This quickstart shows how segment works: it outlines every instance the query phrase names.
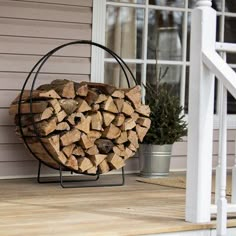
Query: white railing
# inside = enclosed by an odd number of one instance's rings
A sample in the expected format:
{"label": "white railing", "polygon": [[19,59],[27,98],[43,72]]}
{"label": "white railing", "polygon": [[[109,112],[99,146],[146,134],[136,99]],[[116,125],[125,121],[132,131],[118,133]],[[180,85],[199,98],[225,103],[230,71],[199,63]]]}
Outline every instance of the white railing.
{"label": "white railing", "polygon": [[[236,52],[236,45],[228,44],[215,43],[216,27],[216,12],[212,9],[210,0],[198,0],[197,7],[192,13],[191,32],[190,78],[189,97],[189,119],[188,142],[187,175],[186,206],[186,220],[191,222],[198,223],[209,222],[212,211],[217,212],[217,236],[226,236],[227,222],[227,211],[236,210],[235,205],[230,209],[226,199],[226,157],[227,153],[226,149],[227,141],[227,90],[236,98],[236,74],[222,58],[216,53],[216,49],[222,51],[229,52]],[[219,94],[220,98],[219,114],[220,118],[219,133],[219,158],[217,170],[216,184],[217,206],[211,206],[212,159],[213,125],[214,78],[216,76],[219,80],[220,90]],[[235,186],[232,190],[233,194],[231,202],[236,203]],[[233,176],[236,176],[236,168],[233,168]],[[233,184],[236,179],[233,179]]]}

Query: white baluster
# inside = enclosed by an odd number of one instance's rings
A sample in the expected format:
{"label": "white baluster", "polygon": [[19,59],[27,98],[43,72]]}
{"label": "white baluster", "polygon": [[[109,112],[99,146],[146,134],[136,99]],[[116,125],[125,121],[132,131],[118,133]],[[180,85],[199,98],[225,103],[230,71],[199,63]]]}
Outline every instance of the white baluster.
{"label": "white baluster", "polygon": [[210,221],[211,189],[212,167],[213,115],[214,89],[214,76],[208,68],[202,64],[202,53],[204,49],[214,52],[215,48],[216,22],[216,12],[211,7],[211,1],[202,0],[197,3],[198,8],[193,9],[191,27],[191,44],[190,67],[189,105],[188,147],[187,168],[186,210],[185,217],[187,222],[202,223]]}
{"label": "white baluster", "polygon": [[222,102],[220,107],[219,116],[221,116],[220,123],[220,127],[219,127],[221,135],[219,137],[219,158],[221,159],[220,163],[219,182],[219,186],[220,188],[218,194],[219,194],[219,198],[217,200],[217,236],[225,236],[227,235],[226,230],[227,232],[227,209],[226,188],[226,183],[227,161],[227,147],[226,149],[227,141],[227,91],[224,87],[223,89],[223,93]]}
{"label": "white baluster", "polygon": [[[221,164],[221,160],[222,156],[220,155],[222,146],[220,142],[220,138],[222,137],[222,125],[221,125],[223,121],[222,120],[224,115],[222,115],[223,110],[221,110],[226,108],[223,108],[224,104],[223,105],[224,100],[223,95],[224,92],[223,91],[224,89],[223,84],[220,80],[219,82],[217,107],[219,114],[219,135],[218,137],[219,141],[218,156],[216,169],[215,180],[215,204],[217,204],[217,201],[220,197],[220,178]],[[220,54],[224,60],[225,62],[226,60],[226,52],[221,52]]]}
{"label": "white baluster", "polygon": [[235,152],[234,161],[234,165],[232,169],[232,189],[231,202],[232,204],[236,204],[236,139],[235,141]]}

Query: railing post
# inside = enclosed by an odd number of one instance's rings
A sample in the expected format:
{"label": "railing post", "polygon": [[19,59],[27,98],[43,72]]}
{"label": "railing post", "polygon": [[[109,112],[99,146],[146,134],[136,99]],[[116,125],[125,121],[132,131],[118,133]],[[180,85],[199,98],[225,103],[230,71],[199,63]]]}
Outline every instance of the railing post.
{"label": "railing post", "polygon": [[189,117],[187,162],[187,178],[186,201],[186,221],[197,223],[210,222],[211,191],[212,161],[213,112],[214,96],[214,75],[203,65],[202,58],[202,51],[204,50],[215,51],[216,19],[216,12],[211,7],[211,0],[201,0],[197,2],[197,8],[193,9],[191,24],[191,44],[190,67],[189,107]]}

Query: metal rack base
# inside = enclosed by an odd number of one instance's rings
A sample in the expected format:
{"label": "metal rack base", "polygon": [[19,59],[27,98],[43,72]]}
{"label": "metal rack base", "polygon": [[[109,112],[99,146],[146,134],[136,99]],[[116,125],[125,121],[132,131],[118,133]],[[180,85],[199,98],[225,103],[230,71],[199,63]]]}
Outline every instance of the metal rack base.
{"label": "metal rack base", "polygon": [[[118,183],[98,184],[90,184],[82,185],[79,183],[94,182],[95,182],[99,180],[101,175],[98,174],[90,175],[96,178],[88,179],[79,179],[67,180],[63,179],[63,171],[67,171],[66,170],[62,170],[62,166],[60,164],[59,173],[59,179],[57,180],[43,180],[47,178],[48,177],[41,177],[41,171],[42,163],[43,162],[39,161],[37,178],[37,182],[41,184],[50,183],[60,183],[61,187],[64,188],[76,188],[95,187],[104,187],[123,186],[125,183],[125,178],[124,169],[122,166],[121,180],[122,181]],[[73,174],[76,172],[70,171],[72,175]],[[82,176],[80,175],[79,175],[77,176]]]}

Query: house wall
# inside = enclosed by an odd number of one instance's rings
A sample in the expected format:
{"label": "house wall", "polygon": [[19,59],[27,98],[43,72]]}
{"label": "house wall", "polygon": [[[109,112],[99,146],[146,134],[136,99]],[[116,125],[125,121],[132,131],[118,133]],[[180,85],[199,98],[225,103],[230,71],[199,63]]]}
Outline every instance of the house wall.
{"label": "house wall", "polygon": [[[28,73],[39,58],[53,48],[70,41],[82,39],[87,40],[91,40],[92,34],[92,0],[31,0],[17,1],[1,0],[0,3],[0,107],[0,178],[7,177],[36,175],[37,162],[31,157],[15,134],[14,130],[13,119],[8,114],[8,109],[11,102],[19,92]],[[54,79],[70,79],[76,81],[89,80],[90,72],[90,58],[91,51],[89,46],[71,46],[70,48],[61,50],[51,59],[48,62],[42,70],[36,85],[50,82]]]}
{"label": "house wall", "polygon": [[[29,71],[39,58],[51,49],[61,44],[74,40],[83,39],[92,40],[92,0],[20,0],[16,1],[0,0],[0,98],[0,178],[22,177],[35,176],[37,172],[37,161],[31,157],[14,132],[13,118],[8,115],[8,109],[11,102],[19,92]],[[39,77],[36,85],[50,82],[54,79],[69,79],[77,81],[89,80],[90,72],[90,59],[91,51],[89,46],[72,46],[67,49],[63,49],[46,64]],[[184,170],[186,167],[187,137],[181,142],[175,143],[173,148],[171,164],[171,170]],[[235,131],[229,129],[228,138],[228,147],[229,167],[233,163]],[[127,162],[126,171],[138,172],[139,166],[137,157]],[[214,131],[214,165],[215,167],[218,148],[218,131]],[[56,173],[44,167],[44,173],[49,174]]]}

